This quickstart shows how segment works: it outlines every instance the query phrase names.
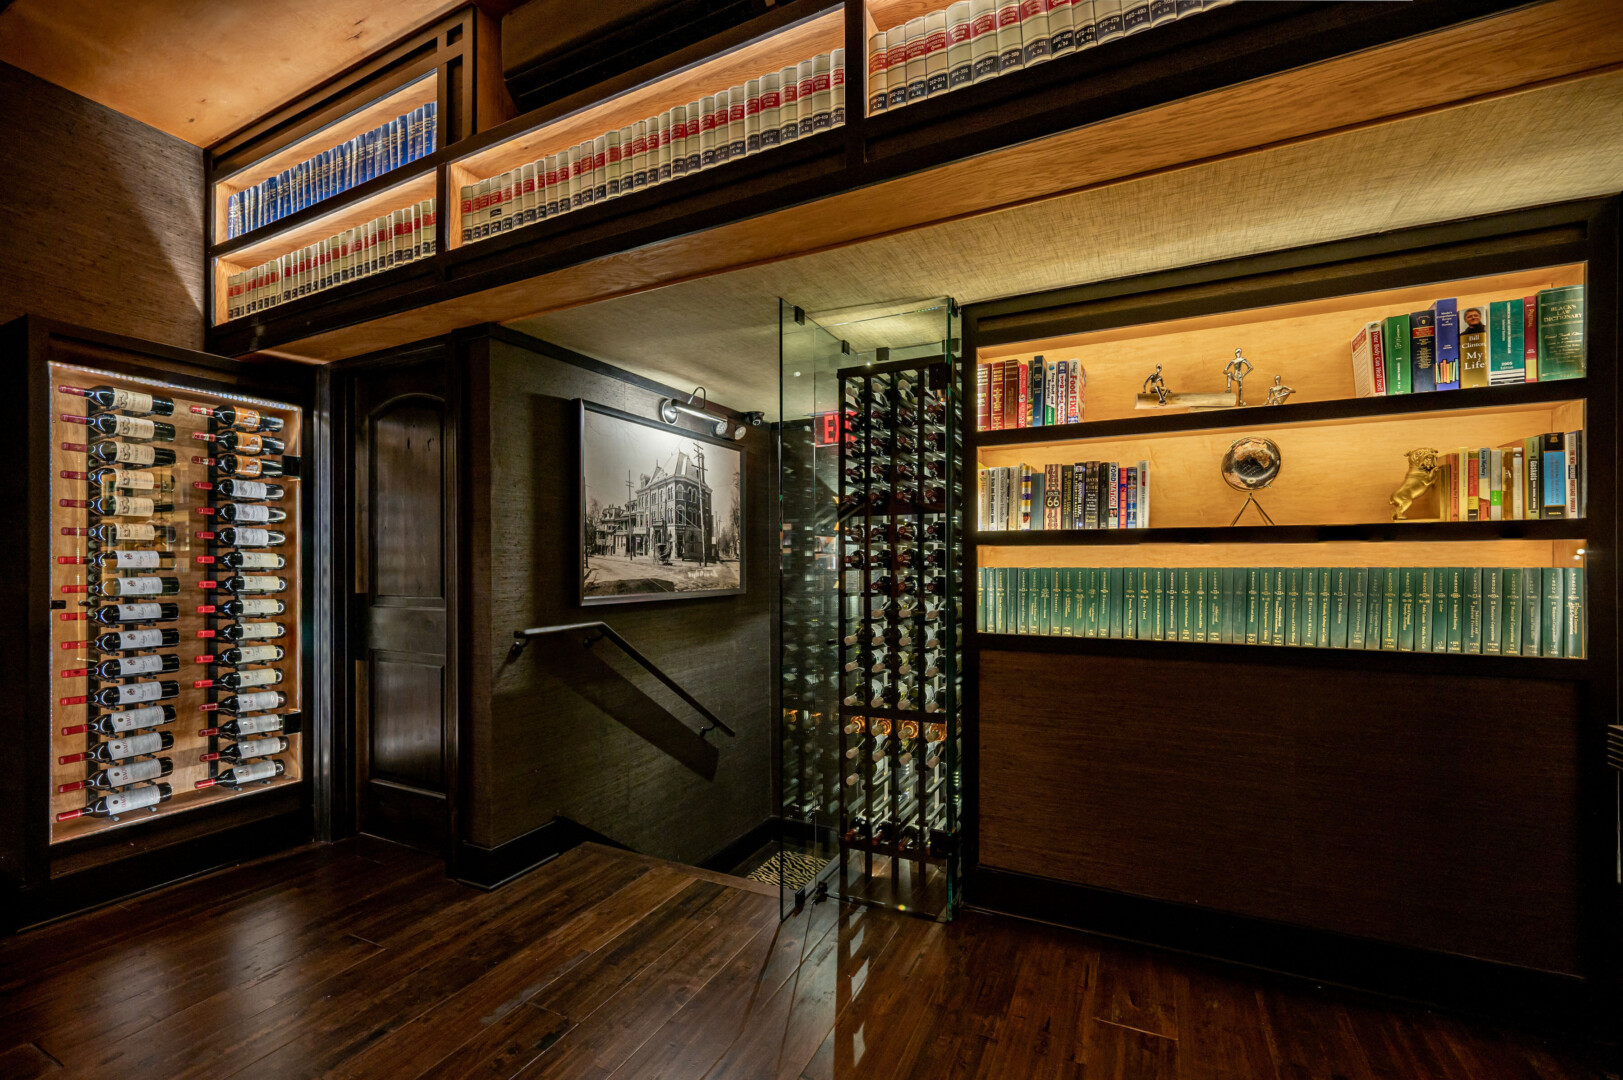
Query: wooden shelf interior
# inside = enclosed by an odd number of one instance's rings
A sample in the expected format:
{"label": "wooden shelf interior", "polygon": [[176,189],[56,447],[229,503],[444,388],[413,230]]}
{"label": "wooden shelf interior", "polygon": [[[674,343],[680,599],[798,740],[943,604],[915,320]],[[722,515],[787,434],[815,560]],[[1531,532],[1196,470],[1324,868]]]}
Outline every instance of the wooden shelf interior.
{"label": "wooden shelf interior", "polygon": [[[1147,459],[1150,475],[1150,527],[1227,527],[1246,499],[1222,479],[1218,466],[1233,441],[1244,433],[1272,438],[1282,453],[1282,467],[1275,482],[1256,496],[1278,525],[1322,525],[1385,522],[1391,519],[1390,495],[1405,480],[1408,450],[1425,446],[1448,452],[1463,447],[1498,447],[1547,432],[1581,430],[1584,426],[1584,401],[1579,400],[1353,419],[1268,425],[1265,410],[1242,417],[1252,422],[1244,428],[1187,431],[979,449],[981,467],[1024,465],[1035,467],[1097,460],[1132,465]],[[1245,524],[1261,523],[1250,509]]]}
{"label": "wooden shelf interior", "polygon": [[1495,539],[1457,542],[1410,541],[1290,543],[1272,544],[1236,543],[1169,544],[1156,543],[1089,546],[1085,548],[1061,546],[1004,546],[984,544],[977,548],[977,562],[980,567],[1196,567],[1305,566],[1400,567],[1410,566],[1585,567],[1584,541],[1515,540]]}
{"label": "wooden shelf interior", "polygon": [[844,46],[844,8],[835,8],[735,48],[540,125],[450,164],[447,183],[451,247],[461,246],[460,200],[454,196],[461,188],[579,144],[611,130],[630,125],[678,105],[682,105],[797,62]]}
{"label": "wooden shelf interior", "polygon": [[904,26],[911,19],[925,16],[936,11],[943,11],[949,7],[951,0],[868,0],[864,5],[864,13],[868,36],[899,26]]}
{"label": "wooden shelf interior", "polygon": [[226,306],[229,299],[228,280],[231,275],[253,268],[280,256],[365,224],[389,212],[436,197],[436,174],[426,169],[400,183],[361,200],[344,204],[327,214],[214,260],[215,290],[215,325],[226,321]]}
{"label": "wooden shelf interior", "polygon": [[[61,704],[60,698],[85,693],[86,680],[53,677],[50,692],[51,752],[49,809],[53,843],[164,816],[269,788],[255,783],[239,793],[222,788],[194,789],[195,782],[208,776],[208,764],[197,759],[210,748],[195,732],[227,718],[225,713],[201,711],[209,694],[192,683],[224,669],[194,664],[193,657],[213,651],[218,643],[196,636],[208,624],[195,608],[216,594],[199,590],[198,581],[224,577],[232,571],[195,562],[206,547],[192,533],[208,520],[195,512],[208,504],[209,493],[192,488],[193,481],[209,479],[207,466],[194,464],[191,457],[207,455],[209,444],[193,440],[193,433],[207,431],[207,418],[190,412],[191,404],[224,405],[221,397],[108,372],[52,363],[50,384],[89,387],[107,385],[173,397],[175,413],[162,419],[176,426],[176,465],[150,471],[172,474],[174,510],[167,519],[176,528],[175,569],[162,574],[180,577],[180,595],[161,599],[179,604],[178,628],[181,640],[174,650],[182,662],[178,672],[161,677],[179,682],[179,697],[164,703],[176,706],[176,721],[160,729],[174,736],[174,746],[162,755],[170,758],[175,770],[162,780],[173,787],[173,797],[152,812],[141,810],[116,823],[104,818],[80,818],[58,823],[55,814],[84,806],[86,791],[56,792],[57,785],[86,779],[87,763],[57,764],[58,758],[86,750],[86,735],[62,736],[60,730],[107,711],[98,706]],[[87,539],[60,530],[87,526],[87,509],[58,506],[58,499],[87,499],[87,482],[60,478],[61,471],[85,471],[86,453],[62,450],[62,442],[85,444],[86,427],[55,421],[52,426],[51,594],[69,599],[69,611],[82,596],[61,594],[59,586],[85,583],[84,566],[58,564],[55,557],[85,554]],[[288,559],[287,568],[275,572],[289,580],[285,614],[276,618],[294,629],[275,642],[284,648],[284,681],[276,687],[287,695],[286,713],[302,709],[300,677],[300,547],[295,538],[299,512],[299,483],[293,480],[279,506],[288,511],[290,542],[276,550]],[[88,659],[102,657],[92,649],[62,649],[61,643],[84,640],[113,628],[84,621],[63,621],[53,618],[50,651],[53,670],[83,667]],[[288,454],[300,454],[300,409],[270,402],[246,401],[249,406],[284,419]],[[289,750],[280,756],[287,769],[282,784],[301,779],[302,735],[289,735]],[[85,414],[84,399],[55,393],[51,414]]]}
{"label": "wooden shelf interior", "polygon": [[429,72],[310,134],[216,183],[213,190],[214,235],[219,243],[227,238],[229,197],[276,175],[356,136],[372,130],[414,109],[437,100],[437,79],[434,72]]}
{"label": "wooden shelf interior", "polygon": [[1224,386],[1223,370],[1239,347],[1254,369],[1244,383],[1248,405],[1261,405],[1277,373],[1294,391],[1290,404],[1354,398],[1351,339],[1366,322],[1425,309],[1438,298],[1459,297],[1460,308],[1533,295],[1541,289],[1585,283],[1583,263],[1530,270],[1151,323],[1117,327],[978,350],[978,361],[1030,359],[1039,354],[1050,360],[1080,361],[1087,375],[1085,422],[1185,413],[1186,409],[1137,410],[1136,398],[1148,376],[1161,364],[1163,381],[1172,392],[1222,393]]}

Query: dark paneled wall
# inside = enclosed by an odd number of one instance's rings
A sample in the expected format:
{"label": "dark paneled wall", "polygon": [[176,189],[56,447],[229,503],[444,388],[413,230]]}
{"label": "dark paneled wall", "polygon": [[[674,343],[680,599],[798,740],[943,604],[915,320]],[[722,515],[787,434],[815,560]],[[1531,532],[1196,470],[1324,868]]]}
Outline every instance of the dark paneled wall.
{"label": "dark paneled wall", "polygon": [[5,154],[0,183],[0,324],[22,314],[34,314],[181,347],[202,348],[203,268],[202,150],[6,64],[0,64],[0,144]]}
{"label": "dark paneled wall", "polygon": [[[465,660],[471,698],[462,755],[466,785],[464,839],[491,848],[562,815],[641,852],[690,862],[705,858],[766,820],[771,812],[772,611],[776,593],[769,480],[774,464],[768,428],[750,429],[745,446],[746,593],[741,596],[582,608],[577,601],[578,398],[652,418],[661,393],[493,337],[470,349],[468,452],[489,446],[489,463],[473,460],[470,499],[472,555],[467,593],[473,629]],[[736,739],[712,732],[708,746],[692,736],[701,720],[653,678],[605,643],[585,652],[576,641],[540,639],[516,662],[505,659],[513,629],[594,620],[606,621],[739,732]]]}

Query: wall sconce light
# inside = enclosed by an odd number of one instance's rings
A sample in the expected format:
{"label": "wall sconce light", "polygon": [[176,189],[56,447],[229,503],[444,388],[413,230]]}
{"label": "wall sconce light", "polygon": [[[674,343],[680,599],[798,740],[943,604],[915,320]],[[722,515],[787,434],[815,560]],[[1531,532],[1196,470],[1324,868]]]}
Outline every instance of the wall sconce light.
{"label": "wall sconce light", "polygon": [[[697,387],[684,402],[671,398],[661,399],[658,414],[661,420],[668,424],[675,425],[682,414],[699,419],[711,425],[715,435],[719,437],[729,437],[735,441],[742,440],[747,429],[743,424],[734,425],[727,419],[707,412],[707,395],[704,387]],[[696,408],[692,402],[696,396],[701,400]]]}

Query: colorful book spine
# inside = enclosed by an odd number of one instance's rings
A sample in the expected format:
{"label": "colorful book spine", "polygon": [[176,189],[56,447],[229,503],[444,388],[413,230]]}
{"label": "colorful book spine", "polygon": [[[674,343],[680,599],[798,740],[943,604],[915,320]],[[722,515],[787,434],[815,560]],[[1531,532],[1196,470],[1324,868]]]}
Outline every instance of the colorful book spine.
{"label": "colorful book spine", "polygon": [[1382,340],[1385,353],[1385,391],[1388,396],[1410,393],[1412,376],[1410,355],[1411,341],[1410,317],[1406,315],[1385,317],[1382,327]]}
{"label": "colorful book spine", "polygon": [[1409,313],[1410,332],[1411,392],[1418,393],[1438,390],[1436,364],[1437,358],[1435,320],[1433,312],[1428,310]]}
{"label": "colorful book spine", "polygon": [[1455,297],[1435,301],[1431,307],[1435,331],[1436,351],[1435,367],[1436,375],[1435,389],[1440,390],[1460,389],[1459,313]]}

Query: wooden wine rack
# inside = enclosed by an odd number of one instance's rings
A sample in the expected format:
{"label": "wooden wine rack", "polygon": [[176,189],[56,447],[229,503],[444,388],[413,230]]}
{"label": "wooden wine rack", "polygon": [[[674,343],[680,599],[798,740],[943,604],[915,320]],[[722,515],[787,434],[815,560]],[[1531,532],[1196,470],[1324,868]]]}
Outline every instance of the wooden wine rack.
{"label": "wooden wine rack", "polygon": [[[156,418],[176,426],[175,442],[153,444],[175,450],[175,464],[150,468],[172,488],[155,494],[158,502],[172,502],[173,511],[154,515],[151,523],[175,528],[174,542],[143,545],[173,552],[174,569],[139,572],[179,578],[179,595],[141,598],[176,603],[180,612],[175,623],[139,624],[180,630],[179,644],[159,650],[179,656],[179,671],[144,678],[172,679],[179,684],[179,696],[158,703],[174,705],[176,720],[154,730],[170,732],[175,743],[157,756],[170,758],[174,771],[158,780],[171,786],[173,797],[153,807],[111,818],[85,816],[58,822],[59,814],[84,807],[98,793],[88,789],[60,792],[61,786],[83,780],[105,766],[92,760],[63,763],[60,759],[83,753],[103,739],[93,731],[63,734],[107,711],[85,699],[106,683],[79,672],[111,656],[82,643],[121,626],[95,623],[86,616],[101,603],[87,589],[103,574],[91,565],[69,562],[109,547],[90,538],[88,530],[103,520],[84,504],[114,489],[95,489],[83,476],[92,467],[86,450],[100,438],[72,419],[89,415],[87,399],[60,388],[53,395],[50,467],[52,633],[51,740],[50,841],[54,844],[299,782],[302,778],[302,735],[289,734],[283,776],[238,788],[222,785],[198,789],[195,784],[214,776],[224,763],[202,761],[203,754],[222,749],[228,741],[196,734],[228,718],[209,708],[230,691],[197,685],[229,669],[197,662],[230,642],[207,636],[232,620],[204,610],[230,595],[204,586],[235,572],[203,560],[229,551],[215,542],[212,454],[213,410],[228,404],[282,418],[286,457],[300,454],[301,411],[296,405],[211,393],[100,370],[51,362],[48,368],[51,387],[79,389],[108,386],[172,398],[174,415]],[[287,579],[286,611],[274,619],[289,628],[275,643],[283,647],[281,690],[288,700],[280,713],[295,714],[302,709],[301,679],[300,496],[296,469],[279,481],[286,494],[274,504],[287,512],[287,521],[273,527],[288,534],[288,542],[275,549],[287,559],[285,568],[270,572]]]}

